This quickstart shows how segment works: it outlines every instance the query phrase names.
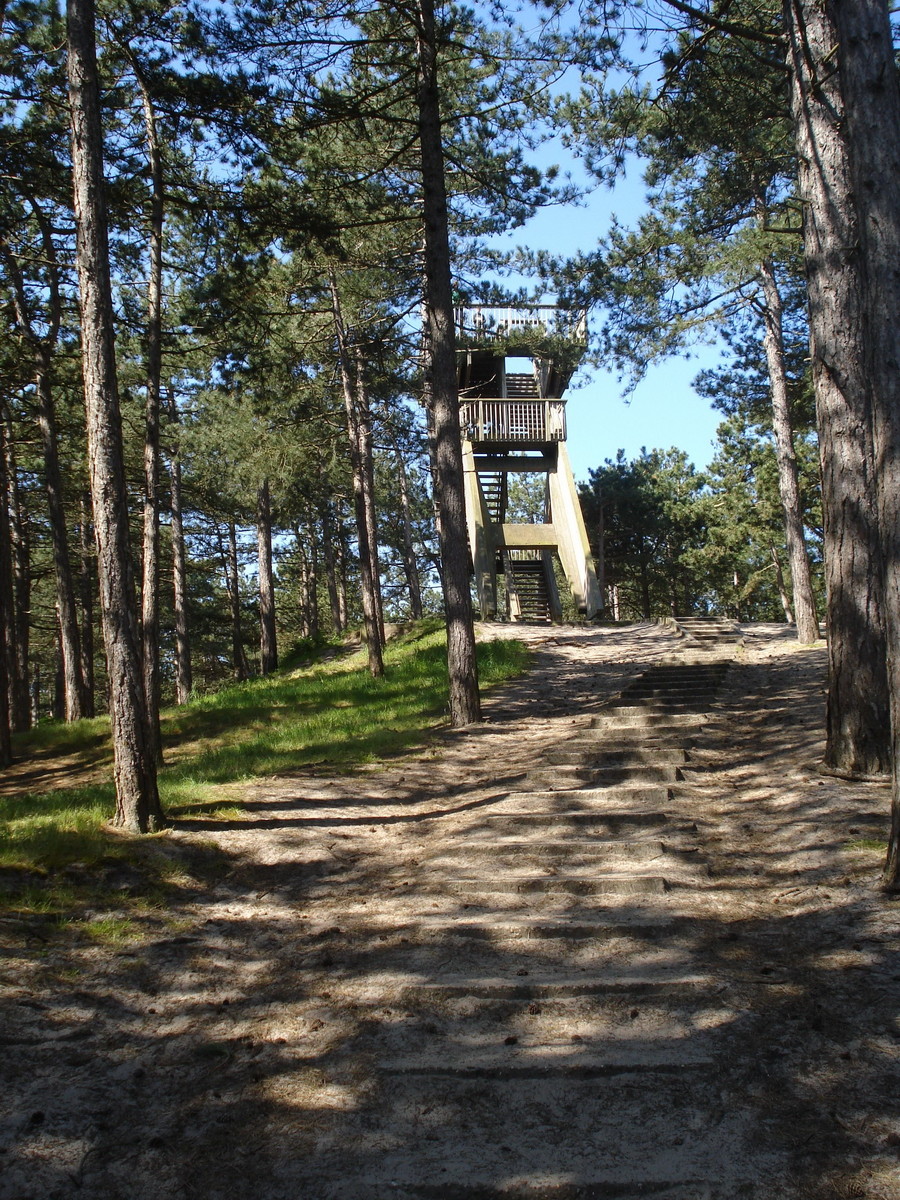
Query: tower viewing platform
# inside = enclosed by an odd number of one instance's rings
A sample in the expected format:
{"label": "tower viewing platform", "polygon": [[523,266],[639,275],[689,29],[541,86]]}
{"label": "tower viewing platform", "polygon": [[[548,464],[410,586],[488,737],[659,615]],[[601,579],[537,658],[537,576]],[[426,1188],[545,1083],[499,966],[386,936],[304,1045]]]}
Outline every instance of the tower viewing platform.
{"label": "tower viewing platform", "polygon": [[[566,447],[567,430],[564,391],[588,344],[585,315],[543,305],[528,308],[470,307],[456,309],[460,411],[465,466],[468,533],[481,610],[484,620],[504,615],[513,620],[559,620],[562,611],[556,579],[558,562],[578,610],[591,617],[600,607],[600,595]],[[543,519],[509,520],[509,478],[517,474],[544,475],[545,497]],[[501,579],[504,602],[498,607],[498,584]]]}
{"label": "tower viewing platform", "polygon": [[550,351],[558,341],[581,347],[582,355],[587,343],[587,322],[585,313],[562,309],[555,305],[537,305],[524,308],[482,305],[455,308],[456,333],[458,346],[492,346],[502,342],[506,353],[528,352],[543,345]]}

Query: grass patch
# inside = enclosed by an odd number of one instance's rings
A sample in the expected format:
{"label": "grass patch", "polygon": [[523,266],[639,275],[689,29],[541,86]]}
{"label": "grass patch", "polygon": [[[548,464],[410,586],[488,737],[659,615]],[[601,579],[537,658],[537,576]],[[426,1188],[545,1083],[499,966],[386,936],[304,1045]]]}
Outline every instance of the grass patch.
{"label": "grass patch", "polygon": [[95,944],[113,947],[120,947],[136,940],[141,936],[140,926],[133,920],[127,917],[107,916],[92,920],[73,923],[72,927],[85,939]]}
{"label": "grass patch", "polygon": [[[303,769],[344,770],[421,746],[430,731],[446,719],[448,688],[444,629],[437,621],[422,622],[385,648],[386,677],[375,681],[367,673],[365,651],[285,669],[269,677],[228,687],[161,715],[166,764],[158,782],[164,808],[171,819],[230,822],[240,818],[239,794],[248,779]],[[0,797],[0,905],[17,912],[60,922],[73,921],[80,931],[114,944],[116,932],[78,921],[78,909],[107,906],[115,894],[115,909],[136,912],[167,904],[221,876],[229,864],[215,846],[185,845],[163,835],[135,840],[112,831],[107,824],[114,810],[113,782],[66,788],[64,772],[73,759],[101,767],[108,781],[111,760],[108,721],[100,718],[71,725],[49,723],[15,741],[19,758],[41,757],[44,770],[58,766],[58,788]],[[480,681],[485,688],[524,672],[528,661],[527,647],[515,641],[494,641],[478,646]],[[308,662],[308,646],[297,657]]]}
{"label": "grass patch", "polygon": [[57,755],[80,755],[92,759],[103,756],[104,751],[112,752],[109,743],[109,719],[102,716],[68,724],[57,720],[45,720],[28,732],[15,735],[16,752],[23,757],[34,758],[40,756],[42,751]]}
{"label": "grass patch", "polygon": [[[366,670],[364,649],[347,658],[229,687],[168,715],[164,733],[191,744],[194,753],[165,773],[160,785],[164,791],[230,782],[312,766],[340,767],[376,760],[420,744],[426,732],[444,719],[447,707],[447,674],[443,628],[428,622],[389,644],[385,652],[386,676],[373,680]],[[481,682],[487,686],[522,672],[528,651],[519,643],[496,641],[478,647]]]}
{"label": "grass patch", "polygon": [[875,838],[859,838],[846,843],[848,849],[853,850],[870,851],[883,853],[887,851],[888,844],[886,840]]}

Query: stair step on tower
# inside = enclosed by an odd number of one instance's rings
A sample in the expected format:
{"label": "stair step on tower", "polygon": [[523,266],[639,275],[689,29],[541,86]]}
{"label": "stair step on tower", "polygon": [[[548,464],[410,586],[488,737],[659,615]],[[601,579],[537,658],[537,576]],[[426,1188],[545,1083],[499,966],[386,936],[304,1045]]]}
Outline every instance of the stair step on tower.
{"label": "stair step on tower", "polygon": [[533,373],[515,373],[507,372],[506,377],[506,398],[510,400],[518,399],[531,400],[538,400],[539,396],[536,379]]}
{"label": "stair step on tower", "polygon": [[519,604],[520,620],[537,623],[550,623],[552,616],[549,591],[543,562],[537,559],[517,560],[513,559],[509,563],[510,574]]}
{"label": "stair step on tower", "polygon": [[478,478],[487,511],[492,522],[502,524],[505,519],[505,486],[503,474],[499,472],[478,471]]}

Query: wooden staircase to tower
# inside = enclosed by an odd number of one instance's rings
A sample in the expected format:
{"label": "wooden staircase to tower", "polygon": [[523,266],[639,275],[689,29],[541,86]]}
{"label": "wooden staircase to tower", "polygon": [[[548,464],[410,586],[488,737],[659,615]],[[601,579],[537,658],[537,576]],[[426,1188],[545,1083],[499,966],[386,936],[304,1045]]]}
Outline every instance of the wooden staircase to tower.
{"label": "wooden staircase to tower", "polygon": [[506,473],[495,471],[479,471],[478,477],[487,511],[491,520],[497,524],[505,522],[508,496],[507,479]]}
{"label": "wooden staircase to tower", "polygon": [[519,611],[518,620],[528,623],[551,623],[553,616],[551,599],[547,575],[547,566],[541,558],[512,559],[507,556],[506,571],[507,586],[514,591]]}
{"label": "wooden staircase to tower", "polygon": [[533,373],[507,373],[505,377],[506,383],[506,399],[511,400],[521,399],[526,400],[535,400],[539,399],[537,380]]}

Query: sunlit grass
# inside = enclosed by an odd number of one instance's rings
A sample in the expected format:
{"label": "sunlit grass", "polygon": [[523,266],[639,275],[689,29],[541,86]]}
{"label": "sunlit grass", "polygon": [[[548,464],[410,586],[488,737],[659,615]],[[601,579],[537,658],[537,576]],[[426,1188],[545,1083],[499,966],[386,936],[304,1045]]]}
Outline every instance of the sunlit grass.
{"label": "sunlit grass", "polygon": [[877,852],[882,853],[886,852],[888,845],[886,840],[875,838],[859,838],[846,843],[848,849],[853,850]]}
{"label": "sunlit grass", "polygon": [[[366,671],[364,650],[345,659],[229,687],[170,714],[171,730],[193,745],[192,755],[165,772],[160,784],[166,797],[170,788],[184,795],[184,784],[205,785],[229,782],[311,766],[342,766],[373,761],[420,743],[424,735],[447,716],[447,675],[443,629],[420,627],[387,647],[385,678],[373,680]],[[496,641],[479,647],[479,669],[482,682],[488,685],[522,672],[528,655],[521,643]]]}
{"label": "sunlit grass", "polygon": [[73,922],[71,928],[83,938],[96,944],[115,947],[121,946],[134,941],[140,937],[140,928],[134,920],[127,917],[107,916],[88,921]]}
{"label": "sunlit grass", "polygon": [[[201,820],[208,826],[240,819],[242,786],[253,778],[306,770],[341,771],[421,746],[430,731],[446,720],[448,687],[444,630],[435,621],[420,624],[387,647],[385,677],[374,681],[367,671],[365,651],[228,687],[162,714],[165,766],[159,774],[161,803],[172,821]],[[164,834],[142,839],[127,838],[108,827],[114,808],[108,721],[100,718],[71,725],[48,723],[16,740],[16,754],[23,759],[39,757],[46,768],[75,756],[107,778],[95,784],[0,798],[0,902],[8,909],[62,923],[80,907],[98,905],[114,891],[116,909],[131,910],[165,905],[171,898],[222,875],[224,855],[215,846],[178,845]],[[521,673],[527,665],[527,648],[515,641],[492,641],[478,647],[480,680],[485,687]],[[71,927],[111,946],[118,935],[114,928],[73,921]]]}
{"label": "sunlit grass", "polygon": [[24,756],[35,757],[43,750],[48,750],[55,754],[71,755],[81,753],[91,757],[109,746],[109,721],[105,715],[67,724],[58,720],[45,720],[26,733],[16,735],[17,752]]}
{"label": "sunlit grass", "polygon": [[114,810],[114,789],[110,783],[0,799],[0,868],[51,872],[75,862],[93,863],[111,850],[110,837],[103,827]]}

